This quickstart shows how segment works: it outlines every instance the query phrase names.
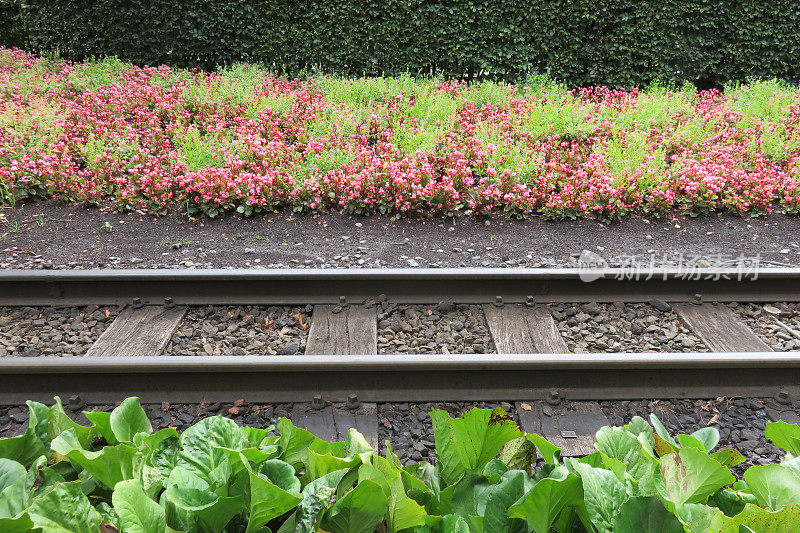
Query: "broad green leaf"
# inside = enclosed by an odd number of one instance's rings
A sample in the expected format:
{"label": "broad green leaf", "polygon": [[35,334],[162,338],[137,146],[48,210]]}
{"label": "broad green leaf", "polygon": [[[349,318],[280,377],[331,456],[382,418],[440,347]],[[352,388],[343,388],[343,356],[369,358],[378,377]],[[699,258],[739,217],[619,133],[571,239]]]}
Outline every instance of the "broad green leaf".
{"label": "broad green leaf", "polygon": [[176,464],[192,470],[205,479],[213,486],[220,486],[227,484],[231,466],[226,453],[218,448],[241,449],[248,444],[238,425],[232,420],[218,416],[203,419],[185,431],[180,438],[181,449],[178,455]]}
{"label": "broad green leaf", "polygon": [[346,444],[345,448],[348,456],[356,454],[371,452],[375,451],[369,444],[363,435],[354,428],[350,428],[347,433]]}
{"label": "broad green leaf", "polygon": [[[348,470],[342,469],[325,475],[313,481],[304,487],[302,493],[302,500],[299,504],[297,513],[295,513],[296,533],[312,533],[316,530],[316,526],[321,514],[328,506],[335,493],[337,486]],[[366,466],[362,464],[362,468]]]}
{"label": "broad green leaf", "polygon": [[322,529],[334,533],[372,533],[378,525],[383,521],[388,509],[388,499],[379,485],[371,481],[365,480],[358,484],[355,488],[340,499],[329,509],[324,514],[321,523]]}
{"label": "broad green leaf", "polygon": [[682,524],[686,527],[688,531],[695,531],[704,532],[709,529],[711,522],[720,510],[705,504],[684,504],[680,506],[677,506],[674,512]]}
{"label": "broad green leaf", "polygon": [[82,449],[88,449],[96,432],[95,427],[85,427],[74,422],[64,411],[60,398],[56,395],[55,403],[47,412],[48,423],[47,427],[48,439],[53,440],[63,432],[69,430],[73,431]]}
{"label": "broad green leaf", "polygon": [[678,519],[664,507],[663,503],[655,496],[631,498],[624,503],[613,520],[612,531],[616,533],[684,533],[684,527]]}
{"label": "broad green leaf", "polygon": [[126,533],[160,533],[166,531],[165,512],[161,506],[146,495],[139,480],[126,480],[118,483],[114,488],[112,499],[115,512],[119,518],[120,528]]}
{"label": "broad green leaf", "polygon": [[95,533],[99,532],[101,516],[92,506],[88,499],[81,490],[79,481],[67,483],[59,483],[55,485],[48,491],[36,498],[31,504],[28,511],[29,515],[35,526],[42,529],[42,533]]}
{"label": "broad green leaf", "polygon": [[650,421],[654,428],[657,435],[674,448],[678,448],[678,445],[669,433],[666,428],[660,420],[655,414],[650,414]]}
{"label": "broad green leaf", "polygon": [[162,495],[162,502],[165,512],[165,521],[168,527],[181,531],[204,533],[212,533],[221,532],[234,516],[240,513],[243,509],[241,500],[237,498],[219,496],[213,492],[199,489],[174,486],[167,488]]}
{"label": "broad green leaf", "polygon": [[317,437],[305,429],[294,426],[291,421],[285,418],[281,418],[276,425],[280,433],[278,444],[282,450],[281,459],[298,469],[307,462],[308,455],[309,451],[313,451],[319,454],[325,454],[329,453],[335,456],[341,456],[346,443],[328,443]]}
{"label": "broad green leaf", "polygon": [[437,410],[431,411],[437,455],[442,463],[442,474],[447,484],[452,484],[468,470],[482,470],[487,463],[498,455],[507,442],[523,435],[515,423],[506,417],[505,412],[501,409],[490,410],[474,408],[460,417],[453,420],[445,411]]}
{"label": "broad green leaf", "polygon": [[729,517],[720,512],[714,518],[709,529],[709,533],[742,533],[749,530],[758,533],[797,533],[800,522],[800,506],[793,505],[785,507],[780,511],[772,512],[760,508],[752,504],[748,503],[742,512],[733,517]]}
{"label": "broad green leaf", "polygon": [[47,435],[47,427],[48,421],[47,416],[48,408],[41,403],[29,401],[27,403],[29,410],[28,426],[23,434],[13,437],[0,439],[0,457],[16,461],[28,468],[39,456],[47,455],[50,440]]}
{"label": "broad green leaf", "polygon": [[657,463],[643,449],[642,444],[637,436],[623,428],[603,427],[597,432],[595,446],[603,454],[605,463],[607,457],[616,461],[615,465],[625,468],[622,473],[619,468],[612,468],[620,481],[626,481],[623,473],[626,472],[641,486],[648,492],[653,483],[653,475]]}
{"label": "broad green leaf", "polygon": [[788,454],[779,464],[791,472],[800,479],[800,457],[790,457]]}
{"label": "broad green leaf", "polygon": [[424,508],[406,494],[399,470],[386,459],[376,455],[372,457],[372,465],[384,475],[391,492],[389,499],[387,522],[389,533],[424,525],[427,514]]}
{"label": "broad green leaf", "polygon": [[535,445],[545,462],[551,465],[557,465],[560,461],[560,454],[561,448],[554,445],[541,436],[535,433],[525,433],[528,440]]}
{"label": "broad green leaf", "polygon": [[247,532],[250,533],[257,531],[275,518],[291,510],[304,499],[300,496],[300,481],[295,477],[294,468],[288,463],[275,459],[266,461],[256,466],[257,470],[252,467],[246,457],[241,456],[241,460],[248,472],[250,483],[249,519]]}
{"label": "broad green leaf", "polygon": [[710,457],[726,467],[731,468],[740,464],[746,461],[746,459],[741,453],[734,449],[730,448],[726,448],[710,454]]}
{"label": "broad green leaf", "polygon": [[489,480],[484,476],[469,472],[456,483],[454,490],[451,508],[451,513],[465,517],[479,515],[478,506],[479,500],[485,500],[484,494],[490,486]]}
{"label": "broad green leaf", "polygon": [[728,469],[718,463],[703,452],[693,448],[683,448],[678,453],[666,455],[659,460],[659,465],[662,476],[663,488],[659,482],[658,487],[663,496],[677,506],[687,503],[698,503],[703,502],[712,494],[716,492],[721,488],[734,482],[735,478]]}
{"label": "broad green leaf", "polygon": [[15,518],[0,518],[0,530],[4,533],[27,533],[33,529],[34,524],[27,513],[25,513]]}
{"label": "broad green leaf", "polygon": [[91,422],[97,431],[105,440],[108,444],[113,445],[118,443],[111,426],[111,412],[98,411],[94,411],[83,411],[84,416]]}
{"label": "broad green leaf", "polygon": [[537,448],[526,435],[511,440],[505,444],[500,454],[499,460],[503,462],[508,469],[515,470],[513,469],[525,470],[529,469],[535,462],[537,458]]}
{"label": "broad green leaf", "polygon": [[113,410],[110,415],[110,425],[114,435],[119,442],[132,442],[134,435],[140,432],[152,433],[152,427],[147,415],[141,406],[138,397],[129,397]]}
{"label": "broad green leaf", "polygon": [[796,424],[789,424],[781,420],[777,420],[779,421],[767,424],[764,432],[766,437],[773,442],[775,446],[791,453],[795,456],[800,456],[800,426]]}
{"label": "broad green leaf", "polygon": [[113,488],[117,482],[137,477],[137,460],[138,449],[122,444],[115,446],[107,446],[99,451],[88,451],[82,448],[80,443],[73,430],[68,428],[52,441],[51,448],[55,451],[81,467],[95,477],[109,488]]}
{"label": "broad green leaf", "polygon": [[612,525],[614,517],[628,497],[624,483],[618,480],[613,472],[600,468],[596,468],[578,461],[573,460],[568,463],[580,477],[584,495],[584,500],[590,521],[599,532],[613,532]]}
{"label": "broad green leaf", "polygon": [[645,420],[639,416],[634,416],[631,420],[625,427],[628,431],[635,435],[644,435],[652,437],[653,431],[653,427]]}
{"label": "broad green leaf", "polygon": [[694,437],[690,435],[685,434],[677,435],[677,440],[682,448],[693,448],[698,450],[704,453],[708,453],[703,442]]}
{"label": "broad green leaf", "polygon": [[19,479],[24,477],[27,472],[24,466],[20,463],[16,461],[8,459],[0,458],[0,493]]}
{"label": "broad green leaf", "polygon": [[729,516],[733,516],[741,512],[747,503],[757,504],[757,498],[752,494],[734,490],[724,489],[712,495],[708,500],[708,505],[717,508]]}
{"label": "broad green leaf", "polygon": [[502,475],[497,484],[492,485],[482,493],[482,497],[478,504],[479,514],[483,516],[486,532],[500,531],[508,533],[527,533],[528,528],[524,521],[517,518],[510,518],[507,513],[510,507],[532,489],[534,484],[523,470],[511,470]]}
{"label": "broad green leaf", "polygon": [[561,512],[568,507],[582,504],[584,496],[580,478],[573,474],[569,474],[564,478],[559,480],[551,478],[542,479],[527,493],[520,502],[510,507],[508,514],[509,518],[519,518],[527,520],[535,533],[548,533],[551,526],[556,520]]}
{"label": "broad green leaf", "polygon": [[759,505],[777,511],[788,505],[800,505],[800,478],[791,471],[780,465],[753,466],[745,472],[744,477],[752,494],[757,498]]}
{"label": "broad green leaf", "polygon": [[329,453],[323,454],[319,454],[313,451],[309,450],[305,461],[306,471],[303,477],[303,481],[307,482],[334,471],[346,468],[348,469],[358,465],[361,461],[358,455],[347,458],[337,457]]}
{"label": "broad green leaf", "polygon": [[[47,460],[44,456],[41,456],[34,461],[29,470],[21,476],[17,477],[0,492],[0,518],[7,519],[15,524],[24,523],[28,523],[24,520],[16,520],[21,518],[28,517],[26,511],[32,497],[34,497],[32,490],[38,478],[40,469],[46,464]],[[43,479],[39,490],[43,491],[49,488],[47,479]],[[12,471],[16,467],[11,467]]]}
{"label": "broad green leaf", "polygon": [[720,438],[719,430],[713,427],[704,427],[692,433],[691,436],[702,443],[706,452],[709,453],[719,444]]}

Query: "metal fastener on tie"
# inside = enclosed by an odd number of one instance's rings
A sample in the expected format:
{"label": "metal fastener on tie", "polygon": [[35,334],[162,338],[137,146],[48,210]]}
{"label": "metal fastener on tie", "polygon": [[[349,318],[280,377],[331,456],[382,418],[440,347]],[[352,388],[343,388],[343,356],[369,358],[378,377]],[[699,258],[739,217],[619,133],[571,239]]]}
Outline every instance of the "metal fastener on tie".
{"label": "metal fastener on tie", "polygon": [[361,407],[361,403],[358,398],[357,394],[351,394],[347,396],[346,404],[346,408],[351,410],[355,410]]}

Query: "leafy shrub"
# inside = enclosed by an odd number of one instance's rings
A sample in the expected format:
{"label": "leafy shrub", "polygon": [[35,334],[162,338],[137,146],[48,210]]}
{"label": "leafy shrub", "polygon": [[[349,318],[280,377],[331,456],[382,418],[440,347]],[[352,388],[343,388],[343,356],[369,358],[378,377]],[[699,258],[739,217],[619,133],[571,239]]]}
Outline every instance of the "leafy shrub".
{"label": "leafy shrub", "polygon": [[738,481],[729,469],[745,460],[735,449],[716,450],[720,434],[709,426],[689,435],[670,436],[655,415],[649,423],[638,416],[624,427],[603,427],[596,435],[597,452],[581,459],[561,458],[559,449],[537,434],[522,432],[502,410],[473,409],[456,420],[440,409],[431,413],[438,462],[402,466],[388,444],[385,457],[377,454],[356,430],[350,429],[345,442],[327,443],[283,418],[267,429],[243,427],[221,416],[205,418],[180,434],[172,427],[154,432],[137,398],[128,398],[111,412],[84,412],[92,425],[83,427],[67,417],[58,398],[52,408],[30,401],[28,429],[21,435],[0,440],[0,530],[6,533],[28,531],[94,533],[109,525],[122,532],[314,532],[346,533],[375,531],[428,533],[441,532],[683,532],[798,531],[800,517],[800,427],[782,422],[767,425],[766,436],[787,452],[780,464],[750,467]]}
{"label": "leafy shrub", "polygon": [[[441,74],[448,78],[491,76],[514,81],[528,73],[547,74],[572,86],[607,85],[617,87],[644,86],[652,82],[695,82],[705,87],[757,77],[800,81],[800,64],[795,60],[800,52],[800,6],[784,0],[541,0],[533,3],[510,0],[385,0],[377,3],[360,0],[321,1],[199,0],[113,0],[91,1],[59,0],[26,0],[21,11],[26,36],[34,50],[76,60],[111,55],[139,64],[210,68],[239,61],[260,62],[271,70],[295,75],[315,69],[345,75]],[[22,0],[3,0],[10,10],[23,4]]]}

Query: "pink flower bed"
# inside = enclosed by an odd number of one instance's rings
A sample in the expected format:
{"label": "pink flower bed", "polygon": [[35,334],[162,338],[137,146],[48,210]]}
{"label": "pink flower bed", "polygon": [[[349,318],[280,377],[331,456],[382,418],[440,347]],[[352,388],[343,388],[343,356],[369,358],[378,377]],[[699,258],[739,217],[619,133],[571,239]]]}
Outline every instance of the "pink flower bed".
{"label": "pink flower bed", "polygon": [[112,72],[104,84],[88,66],[42,60],[16,50],[0,49],[0,199],[41,196],[95,204],[113,202],[121,209],[145,209],[159,214],[174,205],[190,214],[201,212],[214,217],[233,210],[246,216],[286,207],[297,211],[333,209],[357,213],[452,216],[458,213],[506,212],[510,217],[536,215],[554,219],[586,217],[615,220],[629,213],[662,214],[675,207],[694,215],[718,211],[759,214],[778,208],[796,214],[800,208],[800,94],[797,89],[762,85],[718,92],[619,91],[597,88],[572,91],[540,90],[492,84],[470,86],[460,82],[421,83],[411,89],[385,90],[365,100],[351,94],[369,85],[369,80],[288,80],[264,74],[240,86],[235,76],[123,65]]}

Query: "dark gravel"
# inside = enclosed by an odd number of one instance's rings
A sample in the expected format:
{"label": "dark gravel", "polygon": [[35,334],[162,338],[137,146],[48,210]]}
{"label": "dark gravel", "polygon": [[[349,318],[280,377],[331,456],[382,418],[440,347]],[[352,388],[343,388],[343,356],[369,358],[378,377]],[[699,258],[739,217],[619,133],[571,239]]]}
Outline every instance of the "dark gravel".
{"label": "dark gravel", "polygon": [[5,356],[35,357],[40,356],[83,356],[116,317],[119,310],[115,307],[83,306],[85,307],[0,307],[0,357]]}
{"label": "dark gravel", "polygon": [[768,345],[775,351],[795,351],[800,350],[800,303],[794,302],[774,302],[765,304],[758,304],[754,303],[740,304],[736,303],[728,304],[753,331]]}
{"label": "dark gravel", "polygon": [[160,218],[136,213],[121,214],[110,208],[86,208],[50,200],[29,202],[5,211],[9,222],[0,228],[0,268],[100,268],[346,267],[363,268],[386,267],[574,267],[582,251],[588,249],[614,265],[629,265],[632,258],[647,265],[690,264],[701,266],[740,256],[759,257],[764,264],[795,266],[800,265],[800,240],[798,236],[798,218],[775,213],[757,220],[720,214],[695,219],[678,214],[661,219],[630,218],[611,226],[591,220],[548,222],[537,218],[517,222],[498,216],[487,219],[461,217],[454,219],[392,219],[385,217],[360,217],[337,214],[303,215],[282,212],[249,219],[233,216],[217,220],[201,218],[193,220],[176,212]]}
{"label": "dark gravel", "polygon": [[399,305],[392,303],[380,303],[378,318],[378,354],[410,353],[447,354],[496,353],[481,306],[443,302],[438,304],[422,305]]}
{"label": "dark gravel", "polygon": [[578,353],[609,352],[704,352],[709,350],[698,336],[685,327],[668,305],[658,301],[648,303],[628,303],[616,302],[609,304],[586,303],[582,304],[551,304],[549,308],[570,351]]}
{"label": "dark gravel", "polygon": [[304,353],[309,329],[312,305],[301,307],[216,306],[194,307],[189,309],[165,350],[166,355],[291,355]]}

